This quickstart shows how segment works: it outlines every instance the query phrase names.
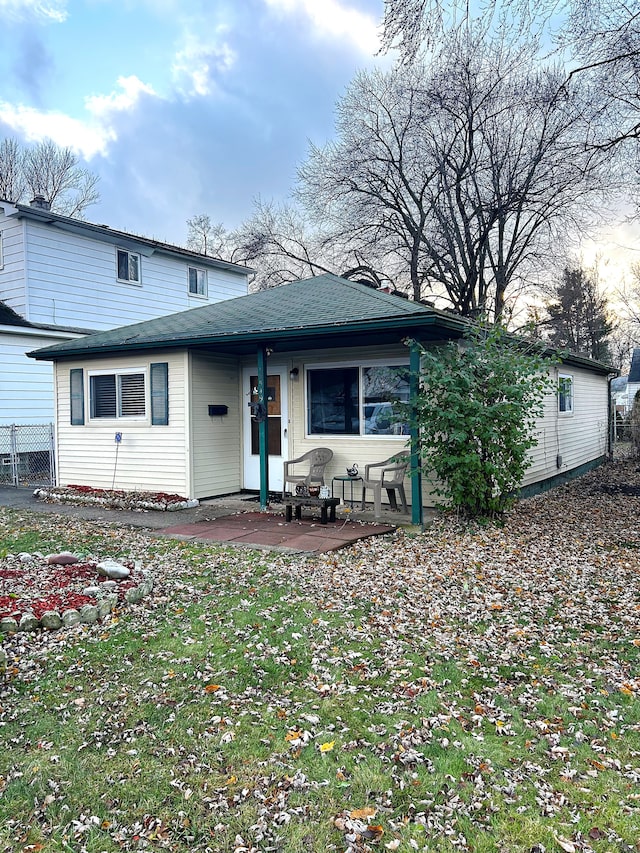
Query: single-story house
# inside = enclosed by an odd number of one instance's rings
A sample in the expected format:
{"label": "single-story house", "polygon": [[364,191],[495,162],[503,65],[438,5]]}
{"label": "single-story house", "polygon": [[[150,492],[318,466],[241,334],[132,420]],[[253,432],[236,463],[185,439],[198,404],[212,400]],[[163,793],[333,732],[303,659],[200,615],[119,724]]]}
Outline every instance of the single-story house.
{"label": "single-story house", "polygon": [[[39,349],[29,356],[55,362],[55,404],[58,483],[173,492],[192,498],[201,498],[257,489],[265,506],[269,491],[282,489],[283,462],[318,446],[329,447],[334,453],[325,477],[343,475],[347,466],[382,461],[418,440],[387,416],[391,400],[409,399],[419,373],[420,351],[411,340],[428,346],[461,338],[467,325],[460,317],[329,274]],[[569,355],[555,371],[559,392],[549,394],[525,483],[529,486],[585,470],[603,460],[608,452],[609,368],[583,357]],[[414,521],[421,519],[422,506],[431,503],[428,481],[415,475],[407,482]]]}

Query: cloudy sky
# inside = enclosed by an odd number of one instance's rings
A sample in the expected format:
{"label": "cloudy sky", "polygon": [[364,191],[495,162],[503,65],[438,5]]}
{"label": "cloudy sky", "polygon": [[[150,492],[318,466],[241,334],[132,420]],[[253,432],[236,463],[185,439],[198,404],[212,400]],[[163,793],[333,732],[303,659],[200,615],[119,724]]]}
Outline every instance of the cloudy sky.
{"label": "cloudy sky", "polygon": [[101,202],[87,210],[88,220],[178,243],[186,239],[186,218],[203,212],[232,229],[251,213],[254,198],[285,199],[310,140],[319,144],[332,136],[334,104],[358,69],[375,63],[384,0],[0,0],[0,137],[13,136],[27,143],[49,137],[62,146],[71,146],[100,178]]}

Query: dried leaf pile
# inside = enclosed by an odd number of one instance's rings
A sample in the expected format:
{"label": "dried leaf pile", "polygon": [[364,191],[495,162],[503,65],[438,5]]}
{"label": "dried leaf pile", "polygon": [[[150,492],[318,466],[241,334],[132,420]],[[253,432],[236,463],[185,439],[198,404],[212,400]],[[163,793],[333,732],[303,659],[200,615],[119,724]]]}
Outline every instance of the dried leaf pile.
{"label": "dried leaf pile", "polygon": [[[633,461],[608,465],[575,482],[517,505],[501,528],[469,526],[442,516],[424,535],[367,539],[339,552],[306,559],[161,541],[121,528],[115,538],[128,557],[152,566],[157,582],[152,596],[99,627],[4,639],[8,668],[0,695],[0,725],[7,747],[0,756],[0,850],[114,851],[118,850],[279,851],[570,851],[640,851],[640,594],[639,473]],[[51,518],[0,513],[0,538],[25,524],[50,537]],[[86,521],[75,525],[74,538],[109,544],[114,534]]]}

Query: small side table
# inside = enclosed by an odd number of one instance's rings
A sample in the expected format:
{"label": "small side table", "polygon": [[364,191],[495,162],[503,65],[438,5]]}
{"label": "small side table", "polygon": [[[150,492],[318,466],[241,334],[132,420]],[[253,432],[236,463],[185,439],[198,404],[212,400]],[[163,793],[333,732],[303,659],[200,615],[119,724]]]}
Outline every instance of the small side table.
{"label": "small side table", "polygon": [[334,482],[338,481],[342,483],[342,503],[346,503],[345,498],[345,485],[348,481],[350,484],[350,507],[353,508],[354,500],[353,492],[354,482],[362,482],[362,477],[360,476],[353,477],[346,475],[337,475],[332,478],[332,497],[334,494]]}

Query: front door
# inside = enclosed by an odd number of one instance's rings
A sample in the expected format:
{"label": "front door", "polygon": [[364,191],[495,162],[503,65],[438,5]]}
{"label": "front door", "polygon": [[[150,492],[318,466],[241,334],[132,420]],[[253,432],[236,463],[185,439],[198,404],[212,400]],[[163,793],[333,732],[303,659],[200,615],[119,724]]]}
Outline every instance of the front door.
{"label": "front door", "polygon": [[[268,420],[269,491],[281,491],[283,487],[283,462],[287,457],[287,430],[288,422],[286,368],[270,366],[267,378]],[[243,395],[244,409],[243,422],[244,466],[244,488],[258,490],[260,485],[259,426],[248,403],[257,402],[258,377],[256,368],[244,368],[243,373]]]}

